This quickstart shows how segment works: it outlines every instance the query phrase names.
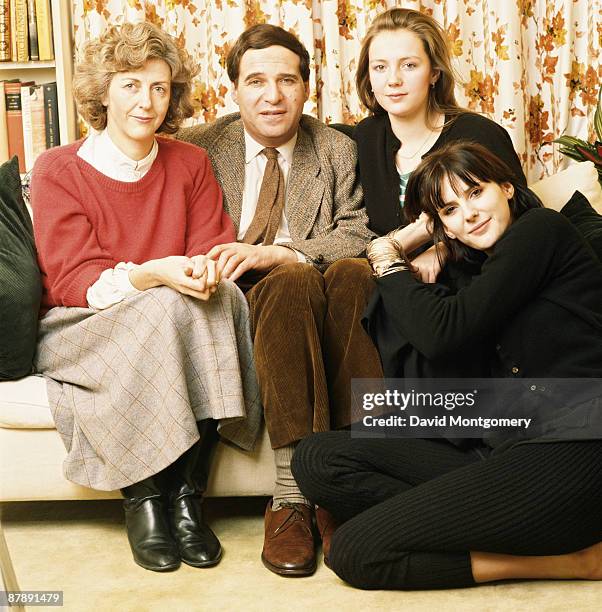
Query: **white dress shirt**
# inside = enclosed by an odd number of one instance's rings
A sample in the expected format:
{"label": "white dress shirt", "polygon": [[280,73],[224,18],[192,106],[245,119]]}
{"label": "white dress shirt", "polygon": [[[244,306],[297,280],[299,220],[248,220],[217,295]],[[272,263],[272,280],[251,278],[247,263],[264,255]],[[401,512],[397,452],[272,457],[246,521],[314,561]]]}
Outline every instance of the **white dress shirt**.
{"label": "white dress shirt", "polygon": [[[146,157],[139,161],[133,160],[124,154],[113,142],[106,129],[100,132],[92,130],[79,149],[77,155],[104,175],[112,179],[124,182],[134,182],[140,180],[150,169],[158,154],[158,144],[155,139],[150,152]],[[101,310],[109,307],[140,291],[130,283],[128,271],[137,266],[131,262],[119,262],[114,268],[103,271],[97,281],[88,288],[86,296],[88,304],[92,309]]]}
{"label": "white dress shirt", "polygon": [[[266,147],[254,140],[245,129],[245,176],[240,223],[238,232],[237,239],[242,240],[254,217],[265,170],[267,163],[267,157],[261,153]],[[276,148],[278,155],[277,160],[283,177],[285,188],[285,205],[280,223],[274,241],[274,245],[285,244],[290,244],[291,240],[286,214],[286,196],[288,184],[288,175],[292,165],[293,153],[297,139],[297,133],[291,139],[284,144]],[[299,262],[306,262],[306,256],[293,249]]]}

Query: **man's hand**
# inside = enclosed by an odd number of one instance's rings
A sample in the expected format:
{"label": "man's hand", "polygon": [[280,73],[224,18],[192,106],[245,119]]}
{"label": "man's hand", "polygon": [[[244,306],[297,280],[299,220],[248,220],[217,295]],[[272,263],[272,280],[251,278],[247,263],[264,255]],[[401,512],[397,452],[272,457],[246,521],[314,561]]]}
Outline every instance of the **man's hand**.
{"label": "man's hand", "polygon": [[251,270],[264,271],[269,271],[278,265],[286,263],[294,263],[298,261],[295,252],[288,248],[274,245],[264,246],[234,242],[215,246],[206,255],[216,262],[218,277],[235,281],[246,272]]}
{"label": "man's hand", "polygon": [[435,283],[442,268],[442,264],[446,261],[448,256],[446,247],[441,243],[439,246],[440,255],[437,254],[437,247],[434,245],[413,259],[412,263],[416,270],[415,276],[420,279],[423,283]]}

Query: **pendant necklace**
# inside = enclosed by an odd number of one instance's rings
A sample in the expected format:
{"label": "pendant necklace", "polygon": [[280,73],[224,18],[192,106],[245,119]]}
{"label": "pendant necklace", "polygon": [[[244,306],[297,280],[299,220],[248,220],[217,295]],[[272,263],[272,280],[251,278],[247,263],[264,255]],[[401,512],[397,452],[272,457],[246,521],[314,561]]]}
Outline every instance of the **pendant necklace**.
{"label": "pendant necklace", "polygon": [[429,130],[426,138],[415,152],[411,156],[402,155],[399,149],[396,155],[402,159],[409,160],[414,159],[423,149],[433,134],[433,130]]}

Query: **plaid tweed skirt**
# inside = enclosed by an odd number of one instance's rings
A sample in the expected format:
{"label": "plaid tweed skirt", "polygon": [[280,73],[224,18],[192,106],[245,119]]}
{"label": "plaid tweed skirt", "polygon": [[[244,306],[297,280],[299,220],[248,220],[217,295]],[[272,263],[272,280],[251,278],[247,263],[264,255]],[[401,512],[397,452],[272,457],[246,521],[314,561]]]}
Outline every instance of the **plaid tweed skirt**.
{"label": "plaid tweed skirt", "polygon": [[157,473],[172,463],[199,438],[196,421],[209,418],[218,420],[220,435],[246,450],[251,449],[259,433],[262,411],[254,367],[247,301],[241,291],[230,281],[222,281],[217,292],[206,303],[163,286],[144,291],[100,312],[86,308],[54,307],[41,319],[35,369],[46,377],[50,407],[56,426],[68,451],[64,466],[65,477],[76,483],[99,490],[112,490],[124,487]]}

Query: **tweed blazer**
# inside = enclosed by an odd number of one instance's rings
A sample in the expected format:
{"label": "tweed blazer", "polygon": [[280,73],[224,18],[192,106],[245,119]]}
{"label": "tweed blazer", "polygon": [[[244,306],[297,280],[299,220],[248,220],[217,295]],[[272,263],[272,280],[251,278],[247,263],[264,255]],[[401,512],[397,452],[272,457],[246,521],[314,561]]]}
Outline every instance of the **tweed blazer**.
{"label": "tweed blazer", "polygon": [[[356,175],[357,153],[355,144],[349,137],[304,114],[301,119],[286,191],[285,212],[291,236],[290,246],[307,255],[321,268],[341,258],[359,256],[373,235],[367,226],[368,220],[363,203],[362,189]],[[225,209],[238,229],[240,223],[245,173],[245,145],[243,124],[238,113],[233,113],[217,120],[213,123],[181,128],[176,137],[206,149],[212,162],[216,176],[223,189]]]}

